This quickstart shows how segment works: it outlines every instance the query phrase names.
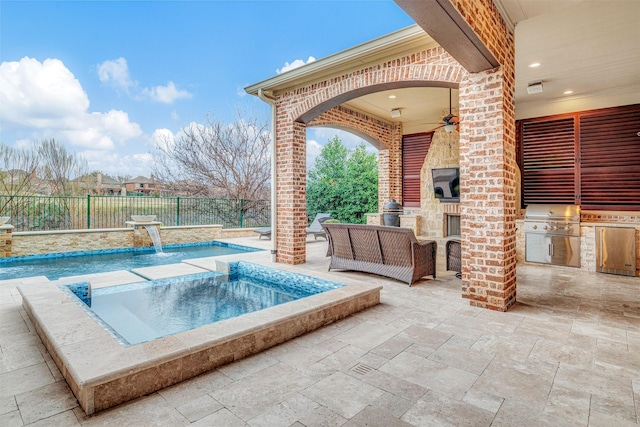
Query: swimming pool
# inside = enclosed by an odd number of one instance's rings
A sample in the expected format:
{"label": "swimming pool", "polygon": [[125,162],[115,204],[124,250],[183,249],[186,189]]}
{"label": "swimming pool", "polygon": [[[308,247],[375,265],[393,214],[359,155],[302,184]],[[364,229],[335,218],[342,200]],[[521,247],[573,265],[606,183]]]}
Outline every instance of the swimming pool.
{"label": "swimming pool", "polygon": [[293,276],[284,272],[273,273],[273,269],[245,262],[228,263],[231,275],[214,272],[94,289],[86,282],[59,286],[70,291],[83,302],[83,306],[95,320],[108,330],[124,345],[133,345],[192,329],[208,324],[228,319],[330,290],[340,288],[342,284],[300,275]]}
{"label": "swimming pool", "polygon": [[130,270],[137,268],[178,263],[185,259],[235,254],[239,253],[259,251],[261,249],[214,241],[201,243],[168,245],[163,247],[164,252],[158,254],[153,247],[149,247],[129,249],[116,249],[93,251],[72,252],[16,257],[0,258],[0,280],[6,280],[37,276],[45,276],[50,280],[55,280],[64,277],[121,270]]}

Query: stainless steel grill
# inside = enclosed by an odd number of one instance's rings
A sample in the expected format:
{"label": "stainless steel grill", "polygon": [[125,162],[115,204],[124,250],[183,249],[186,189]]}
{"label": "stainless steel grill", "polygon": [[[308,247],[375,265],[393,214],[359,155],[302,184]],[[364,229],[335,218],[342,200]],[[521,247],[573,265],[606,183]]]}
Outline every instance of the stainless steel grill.
{"label": "stainless steel grill", "polygon": [[576,267],[580,267],[580,218],[579,207],[574,205],[553,205],[541,204],[539,205],[529,205],[526,210],[524,226],[525,236],[525,261]]}

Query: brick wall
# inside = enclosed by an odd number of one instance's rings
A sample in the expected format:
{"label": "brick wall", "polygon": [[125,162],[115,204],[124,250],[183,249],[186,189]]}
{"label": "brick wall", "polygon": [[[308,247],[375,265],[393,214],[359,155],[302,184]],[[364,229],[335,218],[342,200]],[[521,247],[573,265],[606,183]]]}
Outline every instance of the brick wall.
{"label": "brick wall", "polygon": [[333,123],[378,138],[385,138],[390,148],[379,152],[380,192],[383,196],[379,200],[381,206],[392,198],[401,201],[402,187],[401,126],[392,126],[381,133],[381,124],[362,116],[356,121],[357,115],[346,115],[336,105],[351,98],[392,88],[418,86],[426,86],[428,82],[447,83],[455,88],[468,74],[446,51],[438,47],[395,58],[390,58],[357,70],[306,86],[284,91],[276,95],[275,104],[276,112],[277,186],[277,250],[276,261],[285,263],[296,264],[305,262],[306,222],[306,177],[305,126]]}
{"label": "brick wall", "polygon": [[402,190],[401,185],[401,175],[397,174],[396,170],[390,169],[390,164],[396,165],[401,163],[402,149],[402,136],[401,125],[376,118],[367,115],[341,106],[337,106],[325,112],[307,124],[308,127],[317,126],[324,126],[342,129],[347,129],[351,132],[362,137],[378,148],[379,168],[378,190],[379,212],[390,199],[401,201]]}

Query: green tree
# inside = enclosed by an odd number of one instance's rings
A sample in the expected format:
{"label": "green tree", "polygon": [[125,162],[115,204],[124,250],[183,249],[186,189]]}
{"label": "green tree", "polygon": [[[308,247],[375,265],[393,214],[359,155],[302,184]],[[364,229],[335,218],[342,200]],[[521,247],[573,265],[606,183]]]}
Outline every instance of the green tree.
{"label": "green tree", "polygon": [[317,212],[328,212],[341,221],[348,223],[364,223],[366,219],[364,214],[370,212],[376,212],[378,208],[378,178],[377,159],[375,154],[367,153],[363,142],[351,152],[344,146],[338,137],[334,136],[323,148],[320,154],[316,159],[314,167],[309,170],[307,188],[307,211],[310,217],[314,217]]}

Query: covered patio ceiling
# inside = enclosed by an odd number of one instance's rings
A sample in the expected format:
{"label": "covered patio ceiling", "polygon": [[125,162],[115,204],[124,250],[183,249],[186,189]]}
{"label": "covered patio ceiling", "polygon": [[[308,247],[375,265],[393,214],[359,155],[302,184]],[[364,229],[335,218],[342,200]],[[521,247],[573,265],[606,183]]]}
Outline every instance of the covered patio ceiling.
{"label": "covered patio ceiling", "polygon": [[[516,118],[524,118],[636,103],[640,102],[640,39],[640,1],[597,1],[575,0],[544,1],[534,0],[493,0],[509,27],[515,28],[516,54]],[[428,131],[438,126],[449,110],[449,90],[445,88],[404,88],[366,95],[346,102],[347,106],[389,121],[403,123],[403,134],[409,134]],[[543,93],[527,94],[528,83],[543,81]],[[458,91],[454,88],[452,99],[454,112],[458,104]],[[395,118],[390,115],[392,109],[400,109],[401,116]],[[529,66],[539,62],[538,68]]]}

